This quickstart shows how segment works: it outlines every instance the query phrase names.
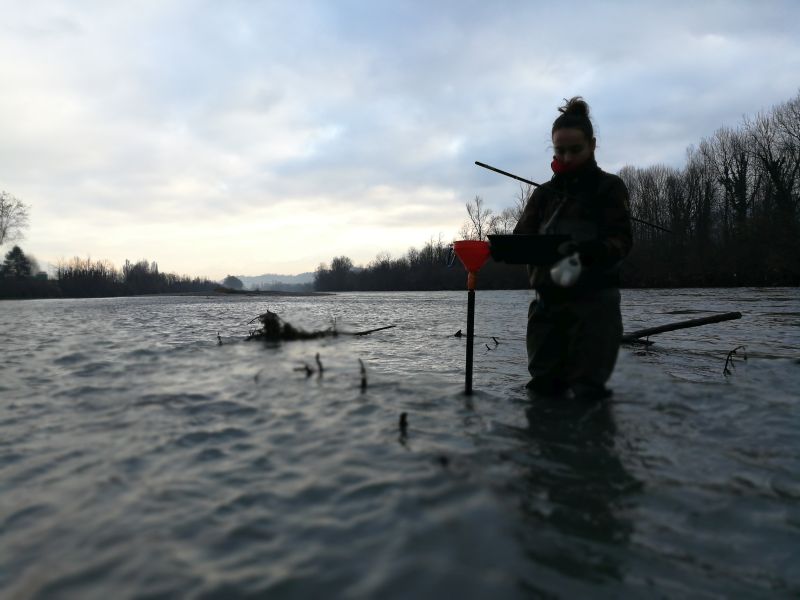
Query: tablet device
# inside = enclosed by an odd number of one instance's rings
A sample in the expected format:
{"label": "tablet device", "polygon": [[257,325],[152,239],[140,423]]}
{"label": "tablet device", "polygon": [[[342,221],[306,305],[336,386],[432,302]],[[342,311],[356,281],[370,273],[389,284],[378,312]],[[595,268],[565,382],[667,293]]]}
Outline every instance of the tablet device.
{"label": "tablet device", "polygon": [[488,235],[491,255],[495,261],[513,264],[551,265],[563,257],[558,251],[558,247],[571,239],[569,235],[557,235],[515,234],[505,235],[495,234]]}

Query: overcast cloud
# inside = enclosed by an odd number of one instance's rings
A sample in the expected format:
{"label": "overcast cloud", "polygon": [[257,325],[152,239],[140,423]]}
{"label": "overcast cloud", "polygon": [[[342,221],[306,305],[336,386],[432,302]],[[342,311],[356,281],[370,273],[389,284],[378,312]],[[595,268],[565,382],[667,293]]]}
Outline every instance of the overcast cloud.
{"label": "overcast cloud", "polygon": [[682,164],[686,148],[721,127],[795,96],[800,88],[800,5],[797,1],[651,2],[302,2],[74,1],[0,2],[0,187],[31,205],[31,226],[21,247],[46,262],[77,256],[109,259],[119,266],[125,258],[158,260],[162,270],[221,278],[226,274],[299,273],[342,253],[363,264],[384,250],[397,255],[441,233],[449,242],[465,218],[464,203],[479,193],[496,211],[513,203],[516,183],[472,165],[477,159],[540,181],[549,178],[549,129],[561,99],[580,93],[592,105],[601,167],[613,172],[625,165]]}

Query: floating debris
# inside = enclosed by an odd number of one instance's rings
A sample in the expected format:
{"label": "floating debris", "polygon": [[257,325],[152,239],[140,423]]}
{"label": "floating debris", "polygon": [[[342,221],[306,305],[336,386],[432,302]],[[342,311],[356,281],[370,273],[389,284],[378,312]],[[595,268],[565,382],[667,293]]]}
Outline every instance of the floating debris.
{"label": "floating debris", "polygon": [[459,338],[463,336],[462,330],[460,329],[454,334],[454,338],[455,337]]}
{"label": "floating debris", "polygon": [[268,310],[252,320],[251,324],[256,321],[261,322],[262,327],[250,331],[246,341],[252,340],[275,341],[291,341],[317,339],[327,337],[335,337],[341,335],[350,335],[361,336],[396,327],[396,325],[390,325],[359,332],[340,332],[336,329],[335,320],[332,327],[322,330],[308,331],[298,328],[283,320],[274,312]]}
{"label": "floating debris", "polygon": [[259,321],[263,327],[251,331],[246,339],[247,341],[255,339],[267,341],[289,341],[315,339],[326,337],[334,337],[339,334],[334,327],[319,331],[315,331],[309,332],[295,327],[289,323],[284,321],[274,312],[268,310],[249,322]]}
{"label": "floating debris", "polygon": [[294,371],[302,371],[306,373],[307,378],[311,376],[314,372],[314,370],[308,365],[304,363],[304,365],[303,366],[294,368]]}

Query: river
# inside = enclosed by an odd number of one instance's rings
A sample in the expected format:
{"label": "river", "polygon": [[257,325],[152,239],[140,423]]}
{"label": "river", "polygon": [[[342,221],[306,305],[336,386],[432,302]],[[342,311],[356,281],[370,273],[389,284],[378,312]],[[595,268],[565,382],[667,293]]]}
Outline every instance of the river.
{"label": "river", "polygon": [[[145,297],[78,300],[5,301],[0,305],[0,596],[6,598],[221,598],[750,597],[796,597],[800,590],[800,299],[797,288],[744,289],[622,290],[625,331],[729,311],[741,311],[742,319],[654,336],[652,347],[624,347],[610,385],[616,391],[610,402],[591,407],[533,401],[525,393],[524,325],[530,291],[477,291],[474,395],[462,395],[465,341],[452,335],[466,326],[466,293],[352,293],[315,297]],[[360,337],[348,336],[279,344],[244,342],[253,318],[268,308],[298,327],[355,331],[395,324],[395,328]],[[730,373],[723,374],[727,354],[739,346]],[[316,354],[325,369],[307,376],[304,364],[318,371]],[[367,386],[362,390],[359,358],[365,366]],[[399,430],[400,414],[406,413],[407,429]]]}

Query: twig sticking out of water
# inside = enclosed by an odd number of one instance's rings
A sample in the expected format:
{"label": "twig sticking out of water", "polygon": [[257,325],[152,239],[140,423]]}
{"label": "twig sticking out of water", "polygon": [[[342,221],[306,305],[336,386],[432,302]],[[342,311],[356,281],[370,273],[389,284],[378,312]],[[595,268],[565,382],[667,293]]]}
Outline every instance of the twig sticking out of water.
{"label": "twig sticking out of water", "polygon": [[320,357],[320,353],[316,353],[315,358],[318,368],[318,374],[321,378],[324,370]]}
{"label": "twig sticking out of water", "polygon": [[728,353],[725,363],[723,371],[723,375],[727,377],[732,373],[728,366],[730,365],[731,368],[735,368],[734,360],[734,356],[738,356],[737,352],[742,349],[742,354],[741,358],[746,361],[747,359],[746,350],[745,346],[738,346]]}
{"label": "twig sticking out of water", "polygon": [[365,366],[363,360],[359,358],[358,360],[360,365],[361,380],[361,384],[360,388],[362,393],[366,392],[367,386],[367,379]]}
{"label": "twig sticking out of water", "polygon": [[223,345],[222,339],[218,330],[217,335],[218,344],[219,346]]}
{"label": "twig sticking out of water", "polygon": [[407,414],[406,412],[402,412],[399,419],[399,427],[401,439],[405,439],[407,436],[407,431],[408,425]]}
{"label": "twig sticking out of water", "polygon": [[643,350],[636,350],[634,354],[637,356],[649,356],[649,347],[655,343],[650,341],[648,337],[646,340],[637,339],[630,342],[630,344],[643,347]]}
{"label": "twig sticking out of water", "polygon": [[485,344],[486,350],[491,352],[492,348],[490,348],[488,344]]}
{"label": "twig sticking out of water", "polygon": [[491,338],[493,341],[495,345],[495,346],[499,345],[499,342],[496,337],[492,336]]}
{"label": "twig sticking out of water", "polygon": [[454,338],[455,337],[459,338],[463,336],[462,330],[460,329],[454,334]]}

